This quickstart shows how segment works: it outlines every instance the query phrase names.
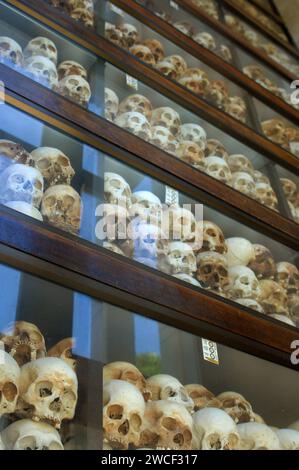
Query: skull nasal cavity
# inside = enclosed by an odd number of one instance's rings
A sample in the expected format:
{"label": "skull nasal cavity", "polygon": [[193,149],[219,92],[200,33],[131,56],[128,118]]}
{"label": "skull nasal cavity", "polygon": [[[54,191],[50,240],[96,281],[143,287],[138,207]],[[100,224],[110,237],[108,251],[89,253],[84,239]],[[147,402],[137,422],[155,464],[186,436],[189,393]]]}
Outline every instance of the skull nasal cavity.
{"label": "skull nasal cavity", "polygon": [[119,433],[125,435],[127,435],[129,431],[130,427],[129,422],[127,419],[118,429]]}
{"label": "skull nasal cavity", "polygon": [[[4,384],[2,391],[3,396],[4,396],[7,401],[12,402],[14,401],[18,393],[17,387],[12,383],[10,382],[8,382]],[[1,401],[1,392],[0,394],[0,403]]]}
{"label": "skull nasal cavity", "polygon": [[122,419],[123,413],[123,407],[119,405],[111,405],[108,409],[108,415],[110,419],[118,420]]}
{"label": "skull nasal cavity", "polygon": [[41,399],[52,395],[52,383],[48,381],[44,381],[46,382],[41,382],[37,384],[37,393]]}

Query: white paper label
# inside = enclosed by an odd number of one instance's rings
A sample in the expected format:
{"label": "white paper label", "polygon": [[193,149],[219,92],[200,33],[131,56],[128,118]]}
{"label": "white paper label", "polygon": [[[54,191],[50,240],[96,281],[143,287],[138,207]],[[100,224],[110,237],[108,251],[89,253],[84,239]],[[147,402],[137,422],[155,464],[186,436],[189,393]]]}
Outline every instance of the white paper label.
{"label": "white paper label", "polygon": [[179,192],[168,186],[166,186],[165,189],[165,203],[168,205],[179,205]]}
{"label": "white paper label", "polygon": [[177,3],[173,1],[170,1],[170,6],[175,9],[178,10],[179,10],[179,7]]}
{"label": "white paper label", "polygon": [[127,74],[126,75],[126,83],[127,85],[135,90],[138,90],[138,80],[135,78]]}
{"label": "white paper label", "polygon": [[202,340],[203,356],[205,360],[214,364],[219,365],[219,360],[218,356],[217,345],[216,343],[209,340],[203,339]]}
{"label": "white paper label", "polygon": [[1,340],[0,343],[0,365],[3,365],[5,361],[4,354],[4,344]]}
{"label": "white paper label", "polygon": [[124,12],[119,8],[112,3],[110,3],[110,10],[119,15],[122,16],[124,15]]}

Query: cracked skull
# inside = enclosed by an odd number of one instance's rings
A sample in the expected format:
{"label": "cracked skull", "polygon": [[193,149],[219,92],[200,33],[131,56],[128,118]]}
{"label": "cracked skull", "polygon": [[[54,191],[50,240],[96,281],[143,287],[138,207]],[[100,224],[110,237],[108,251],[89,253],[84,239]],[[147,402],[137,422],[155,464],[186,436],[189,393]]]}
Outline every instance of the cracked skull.
{"label": "cracked skull", "polygon": [[57,149],[48,147],[40,147],[31,152],[31,154],[35,162],[35,167],[40,171],[44,178],[46,188],[53,185],[58,184],[65,184],[70,185],[75,172],[71,165],[70,159],[61,151]]}
{"label": "cracked skull", "polygon": [[13,201],[22,201],[34,205],[37,209],[42,201],[44,184],[42,176],[38,169],[21,164],[15,164],[6,168],[0,176],[0,199],[2,203]]}

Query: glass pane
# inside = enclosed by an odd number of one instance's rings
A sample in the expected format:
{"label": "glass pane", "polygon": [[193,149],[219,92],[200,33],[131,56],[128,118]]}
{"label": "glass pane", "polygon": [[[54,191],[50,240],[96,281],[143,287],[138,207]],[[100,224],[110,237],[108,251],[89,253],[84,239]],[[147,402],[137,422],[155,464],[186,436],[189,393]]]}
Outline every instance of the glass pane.
{"label": "glass pane", "polygon": [[[0,319],[1,357],[0,370],[7,380],[5,388],[1,385],[0,417],[1,445],[10,450],[72,450],[105,449],[165,448],[174,450],[236,448],[298,448],[298,432],[281,431],[289,426],[298,430],[299,408],[297,402],[298,376],[296,372],[223,345],[207,344],[214,349],[208,357],[201,338],[134,313],[5,266],[0,265],[0,279],[6,287],[4,296],[0,298]],[[200,434],[201,423],[210,419],[214,415],[222,427],[214,430],[213,439],[208,439],[209,429],[205,428],[206,438]],[[256,441],[249,443],[245,435],[256,432]],[[268,436],[266,442],[261,442],[260,434]],[[61,390],[61,379],[66,384]],[[7,389],[11,392],[7,400]]]}
{"label": "glass pane", "polygon": [[[299,309],[288,305],[298,290],[299,275],[296,265],[296,252],[248,227],[191,198],[166,186],[161,182],[55,129],[8,105],[1,105],[5,117],[0,126],[1,148],[0,201],[7,206],[62,230],[78,236],[153,268],[229,299],[269,315],[282,315],[281,320],[293,325],[298,321]],[[270,197],[265,188],[263,173],[257,173],[260,180],[258,188],[262,195]],[[236,165],[242,164],[243,159],[233,158],[229,163]]]}
{"label": "glass pane", "polygon": [[281,184],[295,222],[299,223],[299,177],[287,170],[281,167],[277,167],[278,175],[279,175]]}

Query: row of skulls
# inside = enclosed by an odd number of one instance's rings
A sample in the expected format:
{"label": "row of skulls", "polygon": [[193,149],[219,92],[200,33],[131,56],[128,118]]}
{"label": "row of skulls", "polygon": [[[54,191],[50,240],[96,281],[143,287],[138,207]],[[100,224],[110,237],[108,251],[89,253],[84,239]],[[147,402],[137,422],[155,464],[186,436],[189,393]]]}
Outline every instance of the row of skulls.
{"label": "row of skulls", "polygon": [[86,107],[91,97],[91,90],[88,81],[88,74],[86,69],[79,63],[71,60],[67,60],[60,63],[57,68],[58,56],[57,48],[53,41],[45,37],[37,37],[30,40],[24,49],[12,38],[2,36],[0,39],[0,62],[4,62],[6,65],[15,67],[20,71],[34,80],[39,82],[80,105]]}
{"label": "row of skulls", "polygon": [[158,374],[145,379],[141,372],[132,364],[125,362],[113,362],[104,366],[103,373],[104,386],[103,393],[103,413],[104,449],[121,449],[142,448],[176,450],[262,450],[299,450],[298,421],[286,429],[280,429],[266,425],[264,419],[253,411],[252,405],[239,393],[227,391],[216,396],[201,384],[189,384],[184,386],[175,377],[165,374]]}
{"label": "row of skulls", "polygon": [[0,202],[9,207],[39,220],[44,220],[50,224],[76,235],[80,229],[82,209],[81,197],[74,188],[70,185],[75,172],[68,157],[61,151],[55,148],[47,147],[40,147],[28,153],[21,144],[6,140],[0,140]]}
{"label": "row of skulls", "polygon": [[[217,7],[214,0],[192,0],[192,3],[201,8],[210,16],[219,21],[219,15]],[[145,5],[159,17],[165,20],[165,21],[173,23],[172,18],[169,12],[161,8],[161,2],[153,0],[145,0]]]}
{"label": "row of skulls", "polygon": [[[236,237],[225,239],[223,232],[216,224],[210,221],[197,222],[191,210],[177,206],[163,207],[158,197],[149,191],[139,191],[132,193],[129,185],[122,176],[106,172],[104,190],[106,202],[104,209],[107,223],[113,228],[111,237],[106,229],[107,239],[105,247],[115,252],[132,258],[196,286],[204,288],[235,301],[245,306],[271,316],[294,326],[299,320],[299,273],[297,267],[289,262],[276,263],[270,250],[263,245],[255,244],[244,238]],[[128,230],[124,231],[125,226]]]}
{"label": "row of skulls", "polygon": [[14,422],[7,426],[0,434],[0,450],[63,450],[63,445],[58,431],[63,421],[69,421],[74,418],[78,395],[78,382],[75,370],[77,361],[71,356],[74,343],[73,338],[66,338],[55,345],[47,351],[44,337],[37,326],[25,321],[16,321],[0,333],[0,340],[4,346],[3,359],[0,364],[0,418],[5,417]]}
{"label": "row of skulls", "polygon": [[182,124],[179,113],[172,108],[168,107],[154,108],[149,99],[142,95],[138,94],[129,95],[120,102],[116,93],[109,88],[105,88],[105,114],[106,118],[126,130],[158,147],[200,170],[267,206],[277,211],[278,203],[276,195],[267,176],[256,170],[246,156],[239,154],[230,155],[226,148],[217,139],[208,139],[206,132],[200,125],[189,123]]}
{"label": "row of skulls", "polygon": [[292,180],[288,178],[280,178],[280,180],[282,187],[290,208],[293,217],[296,222],[299,223],[299,189],[296,183]]}
{"label": "row of skulls", "polygon": [[273,118],[262,122],[262,129],[266,137],[272,141],[295,155],[299,158],[299,130],[287,124],[281,119]]}
{"label": "row of skulls", "polygon": [[65,11],[69,16],[75,20],[80,22],[86,26],[93,29],[95,21],[94,2],[93,0],[48,0],[54,7],[58,7]]}
{"label": "row of skulls", "polygon": [[[139,37],[138,29],[133,25],[126,23],[120,26],[109,23],[105,23],[105,37],[113,43],[125,48],[142,61],[152,66],[164,75],[176,81],[180,84],[201,97],[206,99],[218,108],[222,109],[235,118],[245,123],[246,122],[247,108],[244,99],[238,96],[230,96],[227,84],[221,80],[210,80],[206,72],[199,68],[188,68],[187,64],[184,58],[177,54],[166,56],[163,44],[158,39],[146,39],[142,41]],[[196,35],[196,40],[209,49],[214,49],[214,38],[208,33],[200,33]]]}
{"label": "row of skulls", "polygon": [[273,43],[269,42],[265,42],[264,38],[255,31],[251,29],[244,23],[235,16],[226,13],[225,18],[225,22],[229,27],[242,36],[255,47],[262,50],[265,53],[272,59],[297,76],[299,72],[299,68],[297,64],[292,60],[290,56]]}

